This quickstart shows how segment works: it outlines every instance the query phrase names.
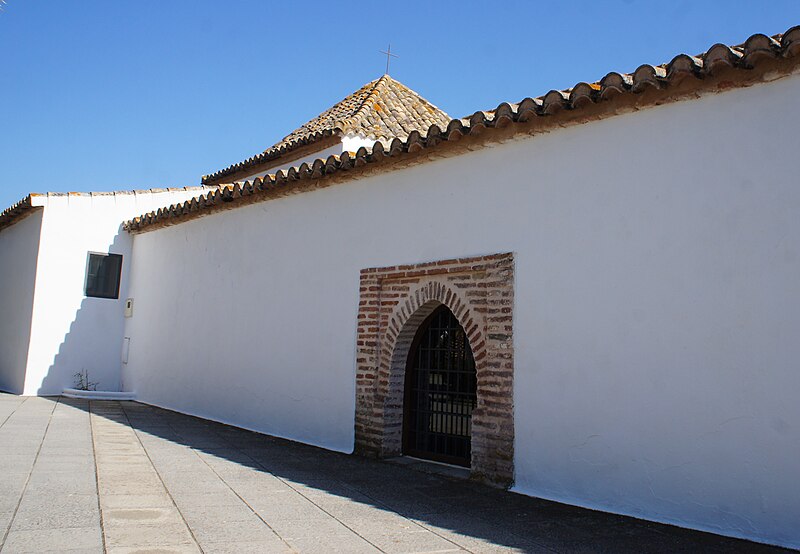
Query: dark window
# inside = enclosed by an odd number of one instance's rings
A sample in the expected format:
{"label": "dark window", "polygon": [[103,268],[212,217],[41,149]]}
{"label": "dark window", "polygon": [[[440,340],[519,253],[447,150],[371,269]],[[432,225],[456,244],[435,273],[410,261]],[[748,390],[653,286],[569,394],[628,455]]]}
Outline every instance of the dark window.
{"label": "dark window", "polygon": [[110,298],[115,299],[119,297],[119,290],[122,261],[122,255],[114,254],[107,254],[89,253],[87,267],[85,294],[89,297]]}

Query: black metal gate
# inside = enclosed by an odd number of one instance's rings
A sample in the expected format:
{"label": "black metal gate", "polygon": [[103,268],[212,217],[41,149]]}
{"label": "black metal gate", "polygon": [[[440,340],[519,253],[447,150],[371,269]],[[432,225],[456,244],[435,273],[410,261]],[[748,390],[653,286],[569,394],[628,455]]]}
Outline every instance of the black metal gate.
{"label": "black metal gate", "polygon": [[410,455],[458,465],[469,466],[471,450],[471,414],[476,405],[476,393],[477,379],[474,359],[464,330],[448,307],[442,306],[435,310],[421,326],[411,346],[406,371],[404,410],[403,453]]}

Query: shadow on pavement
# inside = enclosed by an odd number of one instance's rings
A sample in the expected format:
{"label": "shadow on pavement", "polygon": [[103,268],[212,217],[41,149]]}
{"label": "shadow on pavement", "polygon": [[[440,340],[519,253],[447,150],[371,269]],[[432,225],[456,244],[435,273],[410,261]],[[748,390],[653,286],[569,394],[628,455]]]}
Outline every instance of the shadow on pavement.
{"label": "shadow on pavement", "polygon": [[275,477],[312,500],[322,497],[356,507],[363,506],[372,508],[376,517],[382,512],[401,515],[443,536],[466,537],[482,547],[475,551],[491,551],[492,545],[516,549],[520,552],[789,552],[783,549],[647,521],[579,508],[495,489],[478,483],[422,472],[413,468],[330,451],[221,424],[134,402],[86,401],[62,398],[61,402],[132,427],[147,445],[155,438],[258,472]]}

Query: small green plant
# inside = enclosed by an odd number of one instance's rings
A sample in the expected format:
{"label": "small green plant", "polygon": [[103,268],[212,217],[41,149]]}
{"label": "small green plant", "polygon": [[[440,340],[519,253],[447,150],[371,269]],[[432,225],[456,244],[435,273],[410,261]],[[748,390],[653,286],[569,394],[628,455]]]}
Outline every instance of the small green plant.
{"label": "small green plant", "polygon": [[89,381],[88,370],[82,369],[81,371],[74,374],[75,380],[75,390],[96,391],[98,383]]}

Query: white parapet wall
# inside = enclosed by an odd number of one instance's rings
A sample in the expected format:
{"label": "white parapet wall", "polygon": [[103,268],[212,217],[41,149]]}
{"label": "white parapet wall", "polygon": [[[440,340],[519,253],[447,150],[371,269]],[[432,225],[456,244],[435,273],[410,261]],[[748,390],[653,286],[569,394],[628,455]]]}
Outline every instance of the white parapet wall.
{"label": "white parapet wall", "polygon": [[800,158],[797,154],[799,76],[769,83],[631,113],[412,167],[218,213],[134,236],[130,292],[137,306],[124,331],[131,341],[125,381],[142,401],[342,451],[353,449],[356,329],[360,269],[513,251],[515,259],[515,491],[618,513],[800,548],[800,370],[800,216]]}
{"label": "white parapet wall", "polygon": [[[142,213],[181,202],[208,191],[209,187],[184,188],[107,193],[54,193],[31,196],[36,212],[0,231],[1,280],[0,293],[4,298],[5,319],[0,325],[1,388],[27,395],[59,395],[63,389],[75,385],[75,373],[88,372],[88,379],[104,390],[117,391],[122,388],[121,376],[123,333],[123,314],[130,271],[131,237],[121,229],[123,222]],[[87,297],[85,293],[87,259],[89,252],[122,254],[123,258],[119,299]],[[25,345],[24,357],[20,348]]]}
{"label": "white parapet wall", "polygon": [[0,317],[0,390],[18,394],[23,392],[25,380],[25,370],[28,357],[34,294],[34,285],[36,273],[40,234],[43,213],[41,209],[31,209],[25,217],[13,225],[0,230],[0,306],[2,311]]}

